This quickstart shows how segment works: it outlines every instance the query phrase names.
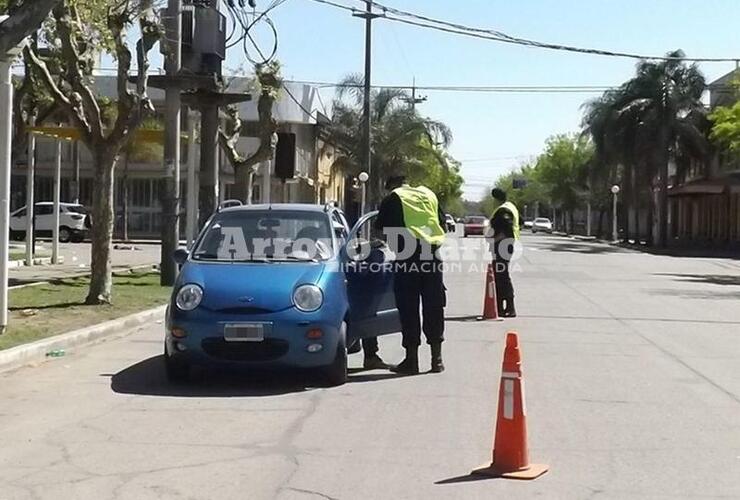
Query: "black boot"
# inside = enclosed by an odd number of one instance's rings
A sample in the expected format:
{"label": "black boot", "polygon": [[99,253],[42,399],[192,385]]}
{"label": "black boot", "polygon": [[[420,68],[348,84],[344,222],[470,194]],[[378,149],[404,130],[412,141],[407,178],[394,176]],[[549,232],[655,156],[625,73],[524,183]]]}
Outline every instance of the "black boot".
{"label": "black boot", "polygon": [[497,312],[499,317],[503,317],[504,315],[504,299],[497,295],[496,299],[497,303]]}
{"label": "black boot", "polygon": [[506,306],[503,313],[503,316],[509,318],[515,318],[517,315],[515,308],[514,299],[513,297],[509,298],[506,298]]}
{"label": "black boot", "polygon": [[415,375],[419,373],[418,352],[418,347],[413,347],[409,348],[406,348],[406,357],[399,365],[391,367],[390,370],[395,373],[406,375]]}
{"label": "black boot", "polygon": [[363,368],[367,370],[384,369],[388,368],[388,365],[376,354],[372,354],[364,356]]}
{"label": "black boot", "polygon": [[431,344],[431,373],[442,373],[445,369],[442,358],[442,343]]}

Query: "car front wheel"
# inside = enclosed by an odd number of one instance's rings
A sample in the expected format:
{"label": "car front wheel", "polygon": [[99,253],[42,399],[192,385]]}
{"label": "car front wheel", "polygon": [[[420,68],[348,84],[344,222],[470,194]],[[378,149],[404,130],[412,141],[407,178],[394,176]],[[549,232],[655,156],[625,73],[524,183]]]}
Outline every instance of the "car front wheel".
{"label": "car front wheel", "polygon": [[190,371],[190,366],[184,362],[176,359],[169,355],[165,346],[164,360],[166,376],[169,382],[176,383],[184,383],[189,381]]}
{"label": "car front wheel", "polygon": [[334,360],[331,365],[330,365],[324,369],[324,378],[328,387],[334,387],[344,385],[347,381],[347,353],[346,348],[343,342],[339,343]]}

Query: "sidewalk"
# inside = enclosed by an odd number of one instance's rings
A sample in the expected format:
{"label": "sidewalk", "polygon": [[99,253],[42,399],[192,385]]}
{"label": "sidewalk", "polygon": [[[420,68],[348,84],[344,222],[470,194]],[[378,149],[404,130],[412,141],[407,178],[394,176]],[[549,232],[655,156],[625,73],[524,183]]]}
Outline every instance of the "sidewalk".
{"label": "sidewalk", "polygon": [[[9,269],[9,286],[14,287],[72,277],[89,275],[90,269],[90,243],[73,244],[60,244],[60,256],[64,258],[64,263],[59,265],[27,266]],[[160,260],[160,244],[135,245],[125,245],[124,249],[113,249],[111,258],[114,271],[137,267],[141,267],[159,264]]]}

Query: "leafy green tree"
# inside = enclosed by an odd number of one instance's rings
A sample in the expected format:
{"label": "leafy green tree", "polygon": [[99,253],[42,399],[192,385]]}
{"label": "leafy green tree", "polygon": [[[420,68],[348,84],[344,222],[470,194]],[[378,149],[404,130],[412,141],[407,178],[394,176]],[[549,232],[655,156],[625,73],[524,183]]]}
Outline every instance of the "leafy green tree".
{"label": "leafy green tree", "polygon": [[538,158],[535,166],[533,175],[542,185],[552,204],[565,212],[568,232],[573,226],[573,211],[582,206],[588,187],[586,183],[588,168],[592,161],[594,153],[593,144],[584,136],[558,135],[548,139],[545,150]]}
{"label": "leafy green tree", "polygon": [[725,107],[719,107],[714,110],[710,116],[712,123],[711,138],[719,145],[736,154],[740,154],[740,101],[733,105]]}
{"label": "leafy green tree", "polygon": [[[683,60],[684,54],[681,50],[668,53],[668,59],[663,61],[642,61],[638,63],[635,76],[615,90],[607,92],[602,98],[587,105],[585,123],[594,140],[597,152],[602,155],[607,154],[611,164],[621,163],[624,173],[624,184],[629,193],[633,185],[652,184],[653,179],[658,179],[659,185],[658,211],[659,215],[659,240],[661,245],[667,244],[668,199],[667,195],[669,164],[673,159],[679,167],[685,167],[691,158],[705,159],[708,153],[708,145],[706,137],[707,119],[701,97],[706,87],[705,79],[695,64],[689,65]],[[626,193],[625,198],[633,198]]]}
{"label": "leafy green tree", "polygon": [[[411,177],[417,177],[433,164],[447,171],[450,167],[446,150],[452,139],[451,131],[443,123],[420,116],[416,110],[407,104],[408,94],[402,90],[390,89],[374,90],[371,99],[372,149],[372,177],[369,182],[369,200],[377,202],[382,192],[382,186],[385,178],[394,173],[404,172]],[[330,130],[331,140],[341,148],[344,156],[337,158],[358,174],[362,167],[363,147],[363,120],[362,109],[363,97],[361,76],[351,75],[343,81],[333,105],[332,122]]]}
{"label": "leafy green tree", "polygon": [[[111,251],[114,216],[113,197],[114,172],[120,156],[133,137],[136,130],[146,118],[153,114],[153,106],[147,95],[149,61],[148,54],[160,37],[162,27],[155,15],[155,0],[131,0],[113,3],[102,0],[61,0],[53,9],[43,34],[44,39],[52,55],[50,61],[34,47],[25,47],[24,57],[33,68],[33,73],[43,84],[55,103],[79,132],[81,139],[90,151],[93,159],[93,192],[91,241],[91,278],[86,304],[110,303],[112,299],[112,284]],[[96,97],[91,71],[101,51],[111,54],[117,61],[117,83],[116,118],[112,126],[106,128],[104,108]],[[141,35],[133,54],[126,38],[136,23]],[[129,79],[135,57],[136,63],[135,89],[130,88]]]}

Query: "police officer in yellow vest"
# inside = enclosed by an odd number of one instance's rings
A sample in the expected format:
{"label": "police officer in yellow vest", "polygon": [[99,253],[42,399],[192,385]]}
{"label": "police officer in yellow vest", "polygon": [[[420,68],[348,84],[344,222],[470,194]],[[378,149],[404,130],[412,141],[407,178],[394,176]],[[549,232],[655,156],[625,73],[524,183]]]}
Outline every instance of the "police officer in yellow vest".
{"label": "police officer in yellow vest", "polygon": [[498,310],[503,317],[516,317],[516,311],[514,301],[514,290],[509,271],[511,258],[514,252],[514,243],[520,239],[520,221],[518,209],[513,203],[507,200],[507,193],[503,189],[494,188],[491,193],[494,201],[495,207],[491,217],[490,226],[489,242],[492,248],[494,262],[496,294],[498,304]]}
{"label": "police officer in yellow vest", "polygon": [[[396,301],[402,323],[403,345],[406,351],[406,358],[398,365],[390,369],[395,372],[409,375],[419,373],[418,349],[421,343],[422,330],[431,349],[431,372],[438,373],[444,370],[441,347],[444,337],[444,308],[446,304],[446,293],[443,281],[442,263],[436,253],[445,240],[445,219],[435,194],[424,186],[413,187],[407,184],[403,176],[396,176],[386,180],[385,189],[391,191],[381,202],[375,228],[388,234],[396,230],[396,237],[388,237],[389,246],[401,259],[395,262],[394,288]],[[420,301],[422,306],[422,320],[419,314]]]}

